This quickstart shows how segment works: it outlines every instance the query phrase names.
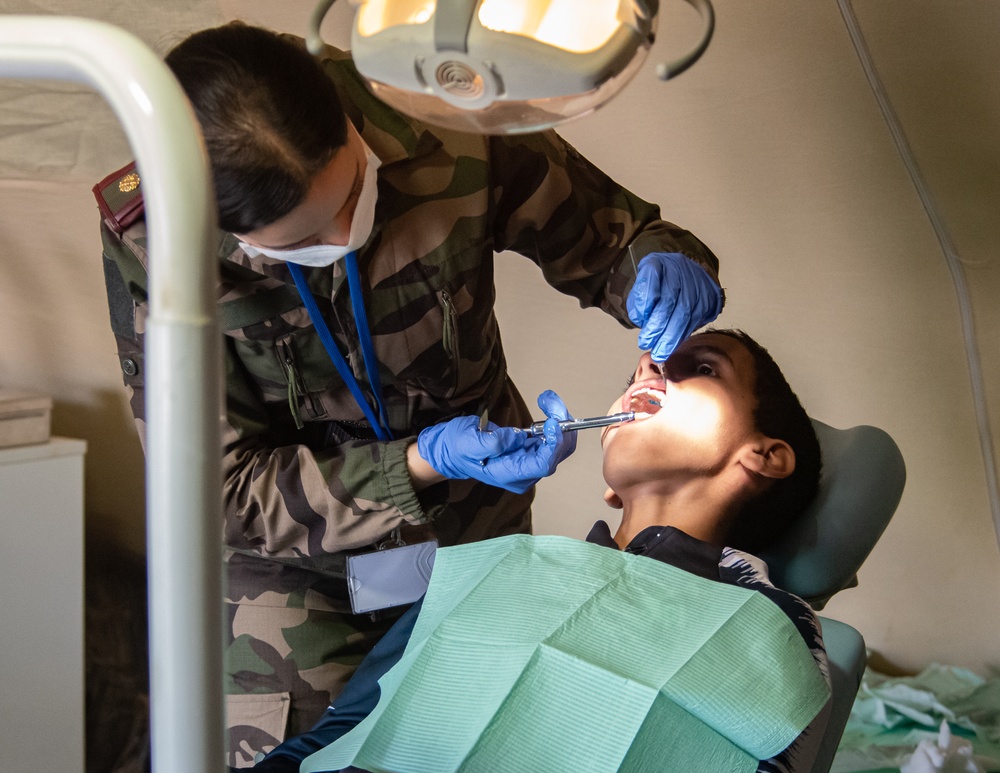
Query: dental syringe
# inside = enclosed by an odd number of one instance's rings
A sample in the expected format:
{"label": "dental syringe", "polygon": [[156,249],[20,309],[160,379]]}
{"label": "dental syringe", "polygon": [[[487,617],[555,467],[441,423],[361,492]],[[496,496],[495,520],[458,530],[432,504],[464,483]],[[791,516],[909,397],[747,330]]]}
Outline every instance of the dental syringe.
{"label": "dental syringe", "polygon": [[[591,418],[563,420],[558,423],[563,432],[610,426],[633,421],[635,417],[635,411],[629,411]],[[520,430],[531,436],[544,435],[544,420],[533,423],[530,427]]]}

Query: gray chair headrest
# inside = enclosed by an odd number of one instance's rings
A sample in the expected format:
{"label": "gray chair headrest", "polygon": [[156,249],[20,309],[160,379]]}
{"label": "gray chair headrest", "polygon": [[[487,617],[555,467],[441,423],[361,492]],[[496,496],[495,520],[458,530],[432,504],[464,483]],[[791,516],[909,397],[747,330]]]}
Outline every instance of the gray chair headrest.
{"label": "gray chair headrest", "polygon": [[905,465],[898,446],[886,432],[875,427],[863,425],[845,429],[836,429],[814,419],[813,423],[820,443],[823,465],[817,497],[792,527],[788,535],[759,555],[768,563],[771,580],[775,585],[799,596],[819,610],[838,591],[857,584],[856,573],[882,534],[900,501],[906,478]]}

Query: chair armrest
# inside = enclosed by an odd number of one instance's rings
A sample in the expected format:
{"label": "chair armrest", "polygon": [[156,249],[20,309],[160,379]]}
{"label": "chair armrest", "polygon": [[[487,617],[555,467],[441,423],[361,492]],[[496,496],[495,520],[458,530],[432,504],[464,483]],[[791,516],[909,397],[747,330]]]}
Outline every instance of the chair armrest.
{"label": "chair armrest", "polygon": [[829,662],[831,683],[832,703],[828,723],[811,773],[828,773],[845,728],[867,664],[867,657],[864,639],[856,629],[844,623],[820,616],[824,642]]}

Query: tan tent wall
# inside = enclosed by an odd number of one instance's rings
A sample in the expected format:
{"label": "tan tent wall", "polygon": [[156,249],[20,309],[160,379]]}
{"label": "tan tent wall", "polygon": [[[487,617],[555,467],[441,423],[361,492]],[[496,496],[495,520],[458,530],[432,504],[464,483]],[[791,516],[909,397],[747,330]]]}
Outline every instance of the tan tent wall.
{"label": "tan tent wall", "polygon": [[[861,573],[861,587],[839,594],[826,612],[860,628],[872,648],[894,665],[914,671],[935,660],[984,670],[999,663],[1000,566],[981,440],[997,438],[1000,388],[997,309],[1000,100],[999,6],[920,0],[903,5],[864,0],[851,6],[954,247],[969,290],[985,387],[986,425],[977,422],[956,291],[942,249],[871,92],[836,3],[716,0],[717,36],[702,62],[672,84],[657,83],[651,67],[685,46],[698,21],[683,3],[664,4],[657,45],[647,66],[625,92],[600,113],[564,127],[563,133],[589,158],[704,238],[720,256],[730,303],[719,322],[744,328],[773,350],[813,416],[834,425],[875,424],[894,435],[907,461],[909,482],[895,520]],[[88,536],[132,553],[143,551],[142,455],[130,424],[105,308],[93,183],[132,157],[112,116],[98,97],[72,85],[2,83],[0,87],[0,182],[4,245],[0,291],[0,387],[31,387],[55,396],[54,432],[88,440],[86,475]],[[636,360],[635,334],[549,290],[531,264],[513,254],[498,257],[498,308],[513,376],[529,398],[546,387],[559,390],[576,416],[603,412],[621,389]],[[69,13],[118,22],[162,51],[189,31],[235,17],[281,29],[301,31],[311,2],[81,2],[77,0],[3,1],[3,13]],[[578,453],[539,488],[536,531],[582,536],[597,517],[615,518],[603,505],[596,437],[583,436]],[[324,27],[329,41],[345,45],[349,6],[341,1]]]}

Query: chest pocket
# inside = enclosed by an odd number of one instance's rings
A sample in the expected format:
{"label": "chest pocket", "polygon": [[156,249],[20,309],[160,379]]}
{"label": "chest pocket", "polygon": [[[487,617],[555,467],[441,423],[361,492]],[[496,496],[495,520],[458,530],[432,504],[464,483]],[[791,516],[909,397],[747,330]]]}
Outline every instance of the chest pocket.
{"label": "chest pocket", "polygon": [[[281,315],[295,308],[301,308],[301,300],[294,288],[285,286],[220,305],[220,320],[224,331],[229,332],[242,329],[243,337],[230,337],[230,350],[242,366],[241,370],[249,377],[263,401],[271,405],[285,403],[296,425],[301,428],[303,421],[322,419],[361,420],[360,410],[354,415],[353,400],[325,349],[315,328],[308,321],[301,327],[291,323]],[[347,354],[348,360],[353,361],[357,355],[352,348]],[[345,351],[344,341],[338,340],[340,351]]]}
{"label": "chest pocket", "polygon": [[445,356],[444,360],[445,366],[444,380],[448,387],[449,397],[453,395],[459,384],[459,363],[460,359],[458,313],[453,299],[449,290],[443,289],[437,293],[442,315],[442,347]]}

